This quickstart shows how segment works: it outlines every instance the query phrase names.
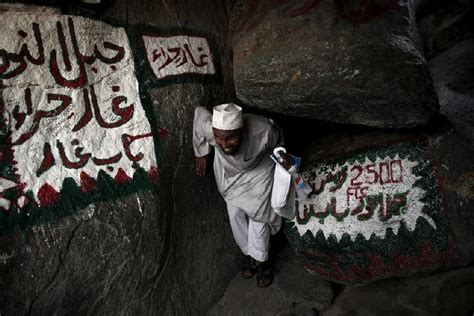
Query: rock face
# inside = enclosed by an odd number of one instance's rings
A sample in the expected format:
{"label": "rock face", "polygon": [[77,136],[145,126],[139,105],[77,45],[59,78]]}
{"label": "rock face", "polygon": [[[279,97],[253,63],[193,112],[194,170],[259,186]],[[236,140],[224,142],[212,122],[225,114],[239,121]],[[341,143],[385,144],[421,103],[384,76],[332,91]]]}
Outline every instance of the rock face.
{"label": "rock face", "polygon": [[[156,282],[163,268],[159,263],[159,258],[165,256],[165,239],[163,226],[156,209],[157,197],[151,192],[128,196],[112,203],[100,202],[93,204],[74,215],[70,215],[59,222],[52,222],[35,226],[22,232],[2,236],[1,241],[2,260],[0,269],[2,290],[0,292],[1,312],[7,314],[49,314],[54,311],[60,314],[70,314],[106,311],[132,310],[138,295],[145,298],[150,286]],[[125,304],[117,304],[118,301],[128,302]],[[147,256],[139,255],[146,252]]]}
{"label": "rock face", "polygon": [[474,142],[474,85],[473,85],[474,71],[474,39],[469,39],[461,42],[431,60],[429,64],[435,87],[441,107],[440,112],[446,116],[450,122],[454,124],[459,131],[468,137]]}
{"label": "rock face", "polygon": [[318,153],[312,157],[313,163],[306,168],[303,176],[313,188],[313,193],[305,200],[299,202],[297,215],[286,227],[290,242],[306,259],[305,265],[310,271],[336,282],[347,284],[365,284],[378,279],[410,275],[439,268],[464,265],[474,260],[472,240],[473,234],[467,229],[472,223],[473,198],[472,194],[473,152],[467,141],[451,131],[430,136],[414,135],[366,134],[355,136],[337,137],[335,143],[329,135],[327,142],[316,149]]}
{"label": "rock face", "polygon": [[25,5],[1,4],[0,9],[1,22],[0,57],[1,102],[0,147],[0,314],[183,314],[202,313],[223,293],[227,284],[237,271],[239,251],[234,245],[226,217],[225,206],[216,189],[212,174],[202,179],[195,176],[191,139],[191,126],[195,106],[217,104],[229,99],[232,86],[226,37],[226,8],[218,1],[209,1],[206,7],[190,4],[184,6],[146,1],[104,1],[100,7],[61,4],[63,10]]}
{"label": "rock face", "polygon": [[383,282],[377,282],[365,287],[347,287],[335,301],[333,306],[322,314],[326,316],[335,315],[379,315],[387,313],[391,315],[413,314],[426,315],[469,315],[474,309],[472,298],[474,294],[474,268],[470,267],[418,278],[398,280],[390,280]]}
{"label": "rock face", "polygon": [[388,128],[413,126],[426,123],[437,106],[437,101],[418,37],[414,12],[410,1],[316,1],[277,1],[277,5],[270,1],[241,1],[232,12],[232,33],[234,78],[237,96],[243,103],[273,112],[334,122],[356,124]]}
{"label": "rock face", "polygon": [[441,0],[418,0],[417,3],[418,8],[416,14],[418,22],[419,32],[422,39],[425,53],[428,60],[449,49],[457,43],[469,38],[474,38],[474,28],[472,21],[474,18],[474,5],[468,0],[443,1]]}

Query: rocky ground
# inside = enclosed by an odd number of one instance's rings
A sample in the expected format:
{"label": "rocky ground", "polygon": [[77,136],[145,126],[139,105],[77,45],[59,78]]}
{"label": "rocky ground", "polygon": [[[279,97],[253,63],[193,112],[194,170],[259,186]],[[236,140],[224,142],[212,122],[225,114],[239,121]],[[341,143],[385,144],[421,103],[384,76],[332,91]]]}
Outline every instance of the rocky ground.
{"label": "rocky ground", "polygon": [[302,258],[296,256],[289,244],[283,241],[275,262],[275,279],[273,284],[266,289],[257,288],[255,279],[245,280],[238,273],[231,282],[222,298],[210,310],[209,315],[305,315],[309,316],[320,315],[458,315],[472,315],[474,311],[474,266],[468,266],[448,271],[442,271],[429,275],[412,278],[396,278],[378,281],[366,286],[350,287],[327,281],[307,271],[302,265]]}

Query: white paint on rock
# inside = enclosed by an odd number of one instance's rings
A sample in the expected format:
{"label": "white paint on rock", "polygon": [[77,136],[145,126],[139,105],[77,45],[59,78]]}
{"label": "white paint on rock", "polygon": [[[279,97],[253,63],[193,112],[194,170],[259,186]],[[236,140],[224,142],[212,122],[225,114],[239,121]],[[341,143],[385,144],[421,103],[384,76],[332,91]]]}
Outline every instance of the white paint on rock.
{"label": "white paint on rock", "polygon": [[[25,44],[33,58],[38,58],[40,49],[35,38],[34,23],[38,24],[40,37],[44,48],[45,62],[39,65],[35,65],[26,58],[26,70],[13,78],[2,80],[5,86],[25,87],[35,85],[42,87],[54,87],[58,86],[50,70],[50,63],[53,51],[55,51],[60,72],[67,79],[73,79],[79,76],[80,68],[75,54],[73,38],[68,19],[72,19],[74,32],[76,37],[79,51],[82,56],[95,56],[95,44],[98,51],[105,57],[114,57],[117,50],[104,48],[104,43],[108,42],[124,48],[124,57],[118,62],[113,64],[117,69],[121,69],[128,65],[132,65],[133,70],[133,62],[128,38],[124,29],[120,27],[113,27],[105,23],[82,17],[56,14],[45,14],[41,11],[35,12],[10,11],[2,17],[0,47],[10,53],[19,54]],[[115,72],[110,66],[97,59],[91,64],[86,64],[85,69],[87,76],[87,85],[94,84],[103,78]],[[61,27],[71,65],[71,71],[66,71],[60,42],[57,22]],[[5,74],[16,68],[19,64],[12,62]],[[19,34],[20,30],[26,33],[25,37]]]}
{"label": "white paint on rock", "polygon": [[352,74],[350,75],[345,76],[343,80],[350,79],[351,79],[355,76],[360,74],[360,70],[354,70]]}
{"label": "white paint on rock", "polygon": [[95,204],[90,204],[86,209],[85,211],[86,219],[90,219],[94,216],[95,212]]}
{"label": "white paint on rock", "polygon": [[11,253],[4,253],[0,254],[0,261],[2,264],[6,264],[7,263],[9,259],[13,258],[14,254],[15,256],[15,252],[13,249]]}
{"label": "white paint on rock", "polygon": [[[131,50],[125,30],[105,23],[81,17],[50,14],[44,16],[39,12],[14,12],[2,16],[3,20],[0,26],[0,47],[25,62],[25,69],[15,76],[2,80],[4,87],[2,93],[5,109],[3,116],[11,132],[17,171],[20,181],[26,185],[24,191],[32,190],[35,195],[46,182],[59,192],[65,179],[70,177],[79,184],[82,171],[94,179],[102,169],[113,178],[121,168],[130,179],[138,166],[148,171],[156,166],[155,150],[150,126],[141,103]],[[46,142],[50,145],[54,164],[41,174],[37,174],[45,157]],[[126,153],[122,135],[141,136],[129,144],[129,156],[144,155],[134,163]],[[62,145],[66,159],[75,162],[85,159],[85,163],[77,168],[66,167],[64,157],[59,153]],[[37,64],[29,60],[26,48],[32,58],[40,57],[41,44],[44,48],[44,61]],[[4,76],[14,71],[19,64],[9,60],[9,67],[3,71]],[[54,75],[50,65],[56,55],[59,74]],[[117,162],[103,163],[103,159],[120,156]],[[77,78],[84,80],[78,84],[68,84],[67,79],[74,83]],[[31,108],[27,106],[28,93],[31,95]],[[24,116],[24,122],[19,124],[18,113]],[[73,129],[81,121],[85,123],[82,128]],[[68,58],[70,62],[70,71],[65,65]],[[64,98],[71,102],[64,108]],[[24,136],[33,131],[33,136]],[[44,115],[56,111],[53,115]]]}
{"label": "white paint on rock", "polygon": [[0,193],[1,193],[8,189],[15,187],[17,184],[17,183],[8,179],[1,177],[0,178]]}
{"label": "white paint on rock", "polygon": [[0,197],[0,207],[6,210],[10,209],[11,201],[2,197]]}
{"label": "white paint on rock", "polygon": [[[422,212],[424,204],[421,200],[425,195],[425,191],[413,185],[420,177],[413,175],[413,168],[419,163],[405,158],[401,159],[397,156],[393,160],[388,157],[382,159],[378,157],[375,161],[371,161],[367,158],[362,162],[339,164],[333,165],[321,164],[316,167],[316,177],[313,182],[316,188],[320,188],[322,180],[330,173],[336,173],[348,166],[348,175],[340,188],[336,189],[334,183],[327,184],[321,193],[299,203],[298,214],[295,216],[301,216],[305,206],[312,204],[317,212],[322,212],[335,196],[338,210],[342,211],[348,208],[353,211],[359,204],[361,200],[354,196],[351,181],[356,184],[361,183],[360,187],[366,187],[365,194],[368,196],[382,193],[386,204],[388,195],[407,192],[406,212],[398,216],[394,216],[383,222],[377,215],[380,209],[380,205],[374,210],[374,214],[370,219],[362,220],[350,214],[340,222],[333,216],[329,216],[322,220],[312,216],[306,224],[298,224],[296,218],[292,219],[300,235],[305,234],[308,230],[315,235],[318,231],[322,231],[326,239],[333,234],[339,242],[345,232],[354,240],[358,234],[362,234],[367,240],[373,235],[384,238],[389,227],[396,235],[402,221],[411,232],[415,229],[417,218],[424,217],[432,227],[436,229],[436,225],[432,218]],[[373,171],[367,173],[367,166],[374,166],[369,168],[376,171],[380,169],[379,165],[383,165],[384,180],[388,180],[388,183],[373,183],[375,179]],[[396,159],[400,161],[402,168],[398,168],[398,163],[393,163],[393,177],[394,181],[390,181],[385,166]],[[302,176],[308,181],[308,171]],[[364,171],[360,172],[354,166],[359,166]],[[367,213],[367,207],[363,212]],[[348,189],[351,194],[347,195]]]}
{"label": "white paint on rock", "polygon": [[138,194],[136,194],[136,198],[139,210],[139,211],[143,218],[143,211],[142,209],[140,200]]}
{"label": "white paint on rock", "polygon": [[23,208],[23,207],[25,204],[27,200],[27,198],[23,195],[24,196],[20,196],[17,201],[17,204],[19,208]]}
{"label": "white paint on rock", "polygon": [[149,63],[155,74],[158,79],[162,79],[171,76],[187,74],[214,74],[215,70],[214,59],[206,38],[202,37],[182,35],[174,36],[151,36],[143,35],[142,37],[146,50]]}

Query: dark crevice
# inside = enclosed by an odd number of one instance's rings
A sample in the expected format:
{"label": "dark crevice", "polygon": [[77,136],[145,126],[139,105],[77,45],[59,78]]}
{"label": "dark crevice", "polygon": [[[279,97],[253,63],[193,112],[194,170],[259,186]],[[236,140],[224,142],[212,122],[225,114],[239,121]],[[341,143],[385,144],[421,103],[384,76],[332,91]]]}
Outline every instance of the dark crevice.
{"label": "dark crevice", "polygon": [[[172,211],[166,212],[162,207],[161,209],[165,217],[164,221],[166,224],[163,228],[164,232],[163,251],[160,255],[161,255],[156,273],[156,276],[154,276],[154,283],[152,287],[141,297],[141,302],[146,298],[160,285],[160,281],[163,273],[168,266],[171,253],[171,251],[173,248],[174,236],[175,214],[179,213],[176,207],[177,203],[176,198],[177,194],[177,190],[175,186],[179,176],[178,171],[182,168],[181,163],[183,156],[183,148],[184,147],[180,146],[180,151],[178,156],[176,165],[174,165],[174,170],[172,180],[171,197],[170,202]],[[181,134],[181,141],[183,138]]]}
{"label": "dark crevice", "polygon": [[[349,124],[343,124],[302,117],[287,116],[281,113],[274,113],[251,107],[244,107],[245,113],[251,113],[265,116],[271,118],[282,128],[285,139],[285,146],[289,152],[297,156],[304,157],[310,156],[308,152],[313,152],[322,141],[328,137],[351,135],[376,134],[389,134],[410,135],[431,134],[439,132],[451,125],[443,114],[433,114],[426,125],[417,127],[397,129],[388,129]],[[303,168],[308,161],[303,160]]]}

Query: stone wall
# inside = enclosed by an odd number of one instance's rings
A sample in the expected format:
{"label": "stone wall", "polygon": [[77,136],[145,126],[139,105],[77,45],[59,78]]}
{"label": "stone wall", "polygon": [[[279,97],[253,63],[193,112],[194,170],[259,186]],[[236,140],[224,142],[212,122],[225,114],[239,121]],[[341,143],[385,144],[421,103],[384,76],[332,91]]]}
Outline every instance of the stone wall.
{"label": "stone wall", "polygon": [[212,175],[200,180],[195,176],[191,139],[192,116],[196,105],[211,106],[233,97],[226,36],[227,8],[219,1],[209,1],[207,7],[146,1],[104,1],[100,6],[61,3],[50,0],[48,8],[27,4],[0,4],[1,24],[0,54],[1,102],[1,150],[0,239],[1,268],[0,314],[98,313],[102,314],[171,313],[187,314],[203,311],[222,294],[229,280],[237,272],[238,252],[232,243],[224,206],[215,188]]}

